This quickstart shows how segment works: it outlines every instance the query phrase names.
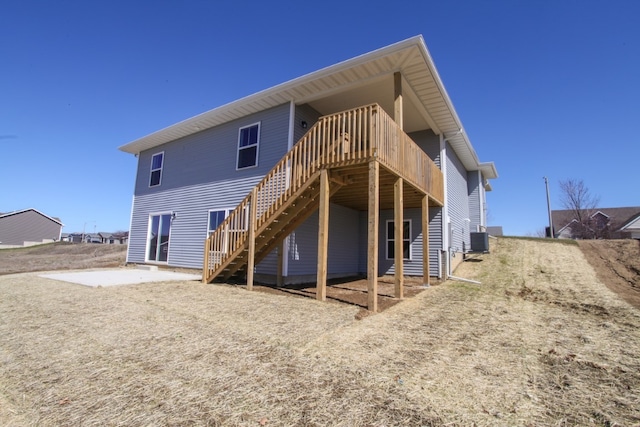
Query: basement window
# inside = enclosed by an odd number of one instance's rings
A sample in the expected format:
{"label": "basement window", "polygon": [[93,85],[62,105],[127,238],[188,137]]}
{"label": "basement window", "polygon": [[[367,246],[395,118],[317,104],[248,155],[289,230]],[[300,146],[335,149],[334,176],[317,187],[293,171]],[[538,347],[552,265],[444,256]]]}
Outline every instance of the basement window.
{"label": "basement window", "polygon": [[[394,228],[395,224],[393,220],[387,221],[386,234],[386,251],[387,259],[391,260],[395,259],[395,239]],[[411,220],[403,220],[403,260],[411,260]]]}
{"label": "basement window", "polygon": [[237,170],[257,166],[258,152],[260,132],[260,122],[244,127],[239,129],[237,162]]}

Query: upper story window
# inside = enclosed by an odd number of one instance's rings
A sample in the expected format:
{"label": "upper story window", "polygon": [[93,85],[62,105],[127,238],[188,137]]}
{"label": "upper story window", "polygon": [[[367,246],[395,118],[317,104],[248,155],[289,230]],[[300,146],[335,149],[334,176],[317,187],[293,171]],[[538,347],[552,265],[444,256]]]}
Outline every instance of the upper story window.
{"label": "upper story window", "polygon": [[251,125],[243,127],[239,129],[237,164],[237,169],[248,168],[257,166],[258,152],[260,133],[260,123],[256,123]]}
{"label": "upper story window", "polygon": [[[411,260],[411,220],[403,220],[403,245],[402,243],[403,250],[403,260]],[[386,235],[387,257],[390,260],[395,259],[395,236],[394,234],[395,222],[390,219],[387,223]]]}
{"label": "upper story window", "polygon": [[163,152],[152,155],[151,164],[150,182],[149,186],[151,187],[160,185],[162,173],[164,152]]}

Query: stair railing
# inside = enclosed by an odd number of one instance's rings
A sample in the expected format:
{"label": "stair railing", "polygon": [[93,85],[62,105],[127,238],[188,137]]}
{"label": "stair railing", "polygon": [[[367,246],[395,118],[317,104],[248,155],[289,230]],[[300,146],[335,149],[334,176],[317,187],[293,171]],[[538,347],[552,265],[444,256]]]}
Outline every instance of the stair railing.
{"label": "stair railing", "polygon": [[256,209],[255,227],[257,231],[272,221],[273,217],[292,195],[296,193],[318,169],[362,164],[376,157],[384,165],[415,186],[433,195],[436,200],[443,200],[442,192],[443,184],[442,173],[433,162],[400,128],[377,104],[373,104],[321,117],[300,140],[264,177],[256,186],[239,204],[207,239],[205,245],[203,280],[208,282],[218,269],[245,249],[248,235],[249,211],[252,194],[256,194]]}

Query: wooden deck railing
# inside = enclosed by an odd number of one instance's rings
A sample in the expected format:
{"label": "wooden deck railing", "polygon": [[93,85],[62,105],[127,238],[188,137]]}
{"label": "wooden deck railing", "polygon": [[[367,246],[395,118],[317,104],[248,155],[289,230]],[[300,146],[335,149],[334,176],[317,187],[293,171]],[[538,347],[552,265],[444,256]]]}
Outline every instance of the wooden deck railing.
{"label": "wooden deck railing", "polygon": [[[439,201],[443,200],[443,184],[442,173],[433,162],[397,125],[377,104],[374,104],[322,117],[303,137],[265,176],[206,240],[203,278],[207,278],[246,247],[249,225],[258,231],[268,224],[291,196],[299,190],[319,169],[341,167],[364,163],[376,158],[385,166],[414,186]],[[249,218],[251,197],[255,197],[256,218]]]}

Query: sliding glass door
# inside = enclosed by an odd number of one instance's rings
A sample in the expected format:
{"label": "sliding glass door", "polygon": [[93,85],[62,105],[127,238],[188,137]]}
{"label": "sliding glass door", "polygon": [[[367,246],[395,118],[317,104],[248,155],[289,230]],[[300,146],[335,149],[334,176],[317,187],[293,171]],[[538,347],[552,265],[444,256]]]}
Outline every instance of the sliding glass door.
{"label": "sliding glass door", "polygon": [[149,223],[149,234],[147,255],[148,254],[147,260],[153,262],[167,262],[168,258],[171,217],[170,213],[165,214],[151,215]]}

